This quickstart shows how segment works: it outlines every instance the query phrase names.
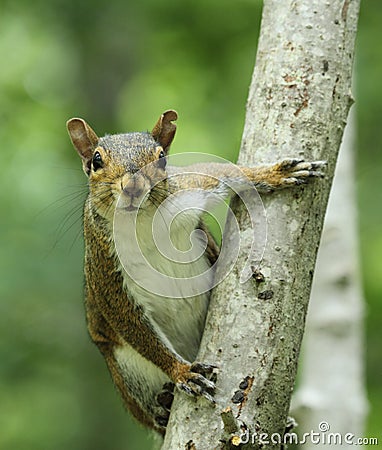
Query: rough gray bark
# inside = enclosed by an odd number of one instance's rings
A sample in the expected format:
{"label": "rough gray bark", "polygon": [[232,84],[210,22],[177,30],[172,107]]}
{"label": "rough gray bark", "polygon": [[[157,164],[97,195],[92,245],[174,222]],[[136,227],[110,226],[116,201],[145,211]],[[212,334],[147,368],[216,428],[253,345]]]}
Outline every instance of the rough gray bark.
{"label": "rough gray bark", "polygon": [[[367,405],[364,383],[364,351],[363,329],[364,303],[359,266],[356,209],[354,154],[354,131],[355,121],[353,108],[350,120],[345,131],[328,206],[314,278],[300,365],[301,372],[299,388],[292,402],[293,414],[298,422],[300,435],[313,429],[318,431],[320,422],[324,428],[328,424],[331,433],[340,433],[343,437],[347,433],[352,433],[357,437],[363,437]],[[327,447],[307,442],[302,448],[309,450]],[[354,446],[343,444],[342,448],[350,448]]]}
{"label": "rough gray bark", "polygon": [[[250,88],[245,125],[238,164],[251,165],[271,162],[288,157],[301,157],[308,160],[328,160],[327,177],[308,186],[263,196],[268,226],[265,252],[255,279],[240,284],[240,273],[251,250],[252,231],[248,217],[236,200],[232,205],[242,230],[240,255],[235,268],[214,291],[198,360],[219,365],[216,398],[217,404],[214,409],[202,399],[195,402],[178,394],[175,398],[163,449],[198,449],[235,448],[241,431],[246,427],[250,437],[255,436],[255,443],[244,448],[259,448],[260,433],[283,435],[294,383],[314,267],[329,191],[344,127],[352,99],[350,94],[351,76],[359,0],[265,0],[256,64]],[[265,448],[280,448],[280,444],[269,442]],[[228,235],[232,223],[228,222]]]}

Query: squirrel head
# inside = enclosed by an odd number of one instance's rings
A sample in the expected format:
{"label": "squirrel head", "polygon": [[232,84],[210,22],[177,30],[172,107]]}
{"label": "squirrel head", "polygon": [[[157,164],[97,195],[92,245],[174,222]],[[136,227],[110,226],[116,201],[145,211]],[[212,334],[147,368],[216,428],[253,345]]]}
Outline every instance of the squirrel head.
{"label": "squirrel head", "polygon": [[84,173],[89,177],[89,197],[91,204],[102,217],[111,218],[116,207],[130,211],[137,210],[141,205],[154,205],[166,198],[167,188],[166,157],[176,132],[176,125],[172,122],[178,119],[177,113],[173,110],[168,110],[161,115],[151,132],[136,132],[123,134],[109,135],[99,138],[90,126],[82,118],[73,118],[67,121],[67,128],[72,142],[82,160]]}

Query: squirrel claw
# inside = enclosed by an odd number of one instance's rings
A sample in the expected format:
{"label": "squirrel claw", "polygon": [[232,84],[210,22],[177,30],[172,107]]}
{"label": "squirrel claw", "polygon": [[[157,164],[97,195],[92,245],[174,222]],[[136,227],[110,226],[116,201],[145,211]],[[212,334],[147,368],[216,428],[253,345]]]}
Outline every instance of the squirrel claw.
{"label": "squirrel claw", "polygon": [[169,411],[167,414],[163,415],[156,415],[154,419],[156,424],[159,428],[160,429],[165,429],[167,426],[169,418]]}
{"label": "squirrel claw", "polygon": [[215,400],[212,398],[215,390],[215,383],[206,377],[210,375],[216,373],[216,366],[200,363],[193,363],[176,384],[177,388],[190,396],[195,397],[201,396],[208,400],[210,403],[215,404]]}
{"label": "squirrel claw", "polygon": [[159,406],[165,409],[165,410],[170,411],[174,396],[173,392],[174,388],[174,387],[173,383],[165,383],[165,384],[162,389],[157,395],[156,399]]}
{"label": "squirrel claw", "polygon": [[213,393],[214,389],[215,389],[215,385],[214,383],[203,376],[199,374],[193,374],[192,379],[189,381],[202,388],[202,392],[201,393],[205,390],[206,392]]}
{"label": "squirrel claw", "polygon": [[303,160],[297,159],[287,159],[282,161],[280,165],[280,170],[284,173],[284,177],[282,181],[282,185],[297,185],[304,184],[308,182],[310,178],[324,177],[323,171],[327,165],[327,161],[318,161],[308,162]]}
{"label": "squirrel claw", "polygon": [[217,368],[217,366],[213,365],[196,362],[194,362],[191,366],[191,371],[202,375],[205,377],[208,375],[212,374]]}
{"label": "squirrel claw", "polygon": [[197,392],[193,389],[187,384],[182,382],[180,382],[176,384],[176,385],[178,389],[184,392],[188,395],[192,397],[193,397],[197,396]]}
{"label": "squirrel claw", "polygon": [[216,403],[215,400],[213,396],[213,392],[208,392],[208,390],[196,383],[192,386],[193,382],[190,380],[189,384],[183,383],[184,382],[178,383],[176,385],[178,389],[185,393],[189,396],[194,398],[199,397],[204,397],[207,401],[213,405],[217,404]]}
{"label": "squirrel claw", "polygon": [[206,392],[203,392],[202,395],[206,400],[214,406],[216,405],[216,402],[213,396]]}
{"label": "squirrel claw", "polygon": [[165,383],[161,391],[157,394],[156,398],[157,404],[154,411],[154,419],[155,423],[159,430],[164,430],[166,429],[174,396],[173,392],[174,388],[174,384],[170,382]]}

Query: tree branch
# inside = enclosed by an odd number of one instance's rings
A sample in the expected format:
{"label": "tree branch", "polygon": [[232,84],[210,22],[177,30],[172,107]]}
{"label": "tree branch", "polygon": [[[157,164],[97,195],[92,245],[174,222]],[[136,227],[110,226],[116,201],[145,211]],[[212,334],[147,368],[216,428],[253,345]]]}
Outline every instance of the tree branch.
{"label": "tree branch", "polygon": [[[217,405],[214,409],[202,399],[195,402],[178,394],[175,398],[163,449],[194,449],[237,448],[238,441],[234,433],[228,437],[220,414],[230,408],[239,427],[255,437],[255,443],[244,448],[259,448],[259,434],[284,433],[303,332],[316,255],[339,146],[352,99],[350,93],[352,64],[359,4],[359,0],[266,0],[264,6],[257,59],[249,94],[246,119],[238,164],[251,166],[291,157],[328,161],[327,177],[304,187],[263,196],[267,219],[267,243],[261,264],[256,270],[257,278],[240,284],[240,274],[251,251],[252,235],[250,219],[237,199],[230,206],[236,211],[241,230],[241,247],[237,264],[230,274],[213,292],[199,359],[219,366],[216,397]],[[266,448],[280,448],[280,444],[270,442]],[[227,236],[233,225],[227,221]],[[251,255],[255,267],[257,258]]]}
{"label": "tree branch", "polygon": [[[359,265],[354,163],[355,157],[355,111],[353,107],[344,135],[330,197],[316,267],[299,369],[300,373],[298,390],[293,398],[292,408],[298,422],[300,434],[316,428],[322,420],[330,425],[330,431],[345,434],[350,432],[358,437],[363,436],[367,411],[367,402],[363,367],[364,361],[363,323],[364,319],[364,300],[362,292]],[[318,446],[309,442],[303,446],[304,450],[313,450]],[[353,447],[344,443],[342,448]]]}

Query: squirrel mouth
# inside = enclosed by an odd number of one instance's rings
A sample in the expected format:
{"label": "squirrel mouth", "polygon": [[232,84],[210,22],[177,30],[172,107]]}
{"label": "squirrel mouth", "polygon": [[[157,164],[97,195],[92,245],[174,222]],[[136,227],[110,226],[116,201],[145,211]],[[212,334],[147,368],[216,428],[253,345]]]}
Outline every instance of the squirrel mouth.
{"label": "squirrel mouth", "polygon": [[131,196],[123,195],[122,193],[118,199],[115,206],[117,210],[123,211],[126,212],[136,212],[141,209],[145,207],[143,204],[145,203],[145,198],[140,198]]}
{"label": "squirrel mouth", "polygon": [[130,212],[137,211],[139,208],[132,205],[122,208],[124,210]]}

